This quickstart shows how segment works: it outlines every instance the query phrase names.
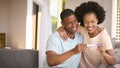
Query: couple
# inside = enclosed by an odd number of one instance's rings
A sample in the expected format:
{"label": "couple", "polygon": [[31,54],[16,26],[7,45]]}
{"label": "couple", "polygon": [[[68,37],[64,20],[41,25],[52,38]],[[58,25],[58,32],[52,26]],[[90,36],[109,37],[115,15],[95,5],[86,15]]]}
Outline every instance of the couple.
{"label": "couple", "polygon": [[[61,17],[62,22],[61,23],[63,27],[59,28],[59,32],[57,32],[51,35],[48,40],[47,45],[46,53],[47,57],[47,60],[48,66],[52,67],[65,68],[76,68],[80,67],[81,68],[106,68],[107,65],[111,65],[115,64],[115,59],[111,42],[110,38],[105,28],[103,28],[97,25],[103,22],[105,18],[105,12],[103,8],[99,4],[95,2],[90,1],[88,2],[83,3],[75,9],[75,12],[69,9],[66,9],[62,11],[60,15]],[[98,46],[87,46],[90,44],[95,45],[95,44]],[[77,23],[80,22],[80,25]],[[64,41],[65,40],[67,41]]]}

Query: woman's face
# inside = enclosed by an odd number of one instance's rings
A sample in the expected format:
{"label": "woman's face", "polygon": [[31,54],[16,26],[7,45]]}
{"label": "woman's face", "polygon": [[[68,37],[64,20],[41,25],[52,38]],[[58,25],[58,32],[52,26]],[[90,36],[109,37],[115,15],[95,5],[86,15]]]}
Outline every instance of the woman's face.
{"label": "woman's face", "polygon": [[83,19],[84,27],[87,29],[88,33],[92,34],[96,31],[97,27],[98,20],[95,14],[93,13],[88,13],[84,15]]}

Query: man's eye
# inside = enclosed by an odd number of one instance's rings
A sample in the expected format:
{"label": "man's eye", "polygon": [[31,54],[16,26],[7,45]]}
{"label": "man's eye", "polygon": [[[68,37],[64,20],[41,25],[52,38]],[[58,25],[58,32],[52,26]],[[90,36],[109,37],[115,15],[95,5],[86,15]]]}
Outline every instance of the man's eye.
{"label": "man's eye", "polygon": [[76,19],[74,22],[78,22]]}
{"label": "man's eye", "polygon": [[69,24],[71,24],[71,22],[66,23]]}

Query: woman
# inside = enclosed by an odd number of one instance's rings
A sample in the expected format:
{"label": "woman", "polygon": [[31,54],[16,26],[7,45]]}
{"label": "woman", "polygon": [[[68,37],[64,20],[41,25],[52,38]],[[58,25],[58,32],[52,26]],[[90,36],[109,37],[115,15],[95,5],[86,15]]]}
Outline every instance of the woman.
{"label": "woman", "polygon": [[[103,63],[107,63],[107,64],[111,65],[115,64],[115,59],[113,50],[111,42],[110,37],[107,32],[106,29],[99,26],[98,25],[98,24],[103,23],[103,22],[105,18],[105,12],[103,8],[104,7],[101,7],[98,3],[92,1],[86,2],[83,3],[75,9],[75,11],[77,18],[80,23],[80,25],[78,29],[78,32],[82,34],[84,37],[84,43],[88,45],[87,51],[83,52],[82,58],[80,64],[80,68],[102,68],[106,66],[107,65]],[[63,27],[61,28],[59,28],[59,30],[61,37],[65,40],[67,39],[67,35]],[[96,46],[89,46],[90,44],[94,45],[98,45]]]}

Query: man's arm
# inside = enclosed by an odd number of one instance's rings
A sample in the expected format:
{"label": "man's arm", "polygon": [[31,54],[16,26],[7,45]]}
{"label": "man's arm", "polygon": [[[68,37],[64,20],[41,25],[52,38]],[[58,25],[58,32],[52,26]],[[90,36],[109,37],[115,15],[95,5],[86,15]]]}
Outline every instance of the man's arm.
{"label": "man's arm", "polygon": [[50,51],[46,52],[47,56],[47,61],[49,66],[55,66],[62,63],[69,58],[75,54],[72,52],[72,50],[69,51],[62,54],[58,54],[52,51]]}
{"label": "man's arm", "polygon": [[[62,54],[57,54],[57,53],[52,51],[48,51],[46,52],[47,56],[47,61],[49,66],[54,66],[58,65],[62,63],[66,60],[72,56],[81,52],[85,50],[86,49],[86,45],[84,44],[78,44],[76,47]],[[77,59],[76,58],[76,60],[77,60]]]}

